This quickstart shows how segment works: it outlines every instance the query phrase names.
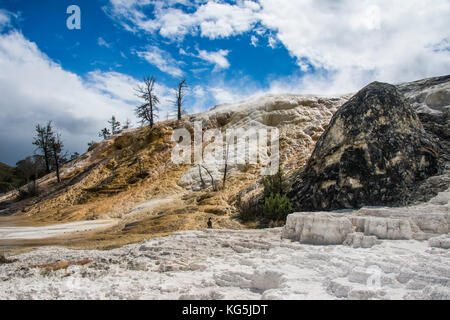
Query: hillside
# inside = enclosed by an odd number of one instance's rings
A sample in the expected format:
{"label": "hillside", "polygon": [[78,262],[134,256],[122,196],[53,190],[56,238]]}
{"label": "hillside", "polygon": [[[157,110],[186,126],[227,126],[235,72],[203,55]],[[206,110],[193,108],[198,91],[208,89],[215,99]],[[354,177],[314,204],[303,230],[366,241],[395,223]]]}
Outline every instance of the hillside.
{"label": "hillside", "polygon": [[[55,174],[51,174],[37,181],[42,194],[38,198],[14,203],[6,194],[3,200],[11,202],[3,214],[13,214],[17,223],[38,225],[86,220],[107,219],[120,219],[115,227],[95,235],[83,236],[82,245],[101,248],[120,245],[152,237],[166,235],[176,231],[206,228],[206,222],[211,216],[214,227],[239,229],[247,227],[234,217],[236,210],[233,204],[238,193],[251,187],[255,189],[260,178],[260,165],[230,166],[225,190],[214,191],[205,171],[206,188],[201,189],[198,167],[190,165],[175,165],[170,158],[175,143],[171,141],[173,129],[185,127],[192,131],[194,121],[201,121],[204,129],[215,128],[222,130],[249,125],[259,128],[276,125],[280,131],[280,147],[281,163],[287,172],[297,169],[305,163],[318,139],[335,111],[349,97],[319,97],[291,95],[270,95],[239,103],[219,106],[209,111],[185,117],[181,123],[171,120],[159,123],[152,129],[145,127],[126,131],[94,146],[91,151],[63,167],[62,184],[57,186]],[[223,167],[209,166],[216,181],[221,179]],[[70,241],[71,246],[79,241]]]}
{"label": "hillside", "polygon": [[[242,102],[217,106],[209,111],[184,117],[181,122],[172,120],[161,122],[151,129],[147,127],[127,130],[93,146],[90,151],[62,167],[62,185],[57,185],[54,173],[44,177],[37,182],[42,193],[39,197],[18,202],[14,200],[14,193],[3,195],[0,199],[4,208],[0,213],[7,216],[19,225],[42,225],[71,222],[116,219],[114,225],[95,231],[79,232],[66,239],[34,241],[33,245],[54,243],[81,248],[111,248],[155,237],[168,235],[176,231],[206,229],[208,219],[212,218],[213,228],[242,229],[254,227],[253,223],[243,224],[236,216],[235,204],[238,193],[248,198],[261,192],[261,165],[229,165],[226,188],[215,191],[209,178],[209,172],[215,181],[222,181],[224,166],[212,165],[206,170],[195,165],[175,165],[171,160],[171,153],[176,144],[170,139],[175,128],[186,128],[193,134],[195,122],[201,122],[204,130],[214,128],[223,131],[233,128],[278,128],[280,139],[280,163],[287,175],[293,177],[304,168],[319,139],[335,113],[352,95],[326,97],[294,95],[267,95]],[[448,141],[448,96],[443,94],[450,89],[449,76],[398,86],[405,96],[418,102],[414,107],[420,119],[434,117],[431,121],[437,125],[424,125],[425,129],[441,136],[441,149]],[[431,193],[435,195],[449,187],[449,181],[441,178]],[[439,121],[443,122],[443,133],[438,130]]]}

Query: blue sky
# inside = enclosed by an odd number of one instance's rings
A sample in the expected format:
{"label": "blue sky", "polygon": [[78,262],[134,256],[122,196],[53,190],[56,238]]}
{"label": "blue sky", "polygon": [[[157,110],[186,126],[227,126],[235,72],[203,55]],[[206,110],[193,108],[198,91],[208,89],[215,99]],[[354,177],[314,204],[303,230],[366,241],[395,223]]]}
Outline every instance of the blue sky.
{"label": "blue sky", "polygon": [[[203,111],[221,103],[233,102],[257,95],[272,93],[294,93],[337,94],[353,92],[372,81],[402,82],[450,73],[450,22],[450,4],[447,0],[409,1],[365,0],[361,1],[303,0],[204,1],[198,0],[171,0],[165,1],[143,0],[42,0],[38,1],[0,0],[0,109],[0,161],[12,164],[33,152],[32,140],[34,124],[53,120],[62,134],[69,152],[85,152],[88,141],[99,140],[97,133],[113,113],[123,123],[127,117],[137,126],[133,108],[138,102],[132,90],[145,75],[155,75],[162,104],[160,118],[171,117],[172,89],[180,79],[186,78],[189,85],[186,107],[190,113]],[[81,30],[70,30],[66,27],[67,9],[72,4],[81,8]]]}
{"label": "blue sky", "polygon": [[[154,74],[159,81],[170,86],[175,85],[178,79],[185,77],[189,79],[189,83],[194,86],[218,77],[228,82],[233,82],[237,78],[244,76],[262,86],[267,86],[269,80],[281,75],[287,76],[298,72],[295,60],[283,46],[272,47],[265,45],[255,47],[251,45],[250,33],[238,35],[234,37],[213,39],[187,35],[182,44],[159,35],[142,32],[129,32],[109,15],[108,1],[39,0],[41,1],[6,1],[3,8],[12,12],[21,13],[16,25],[28,40],[35,42],[50,59],[59,63],[64,69],[83,76],[94,69],[104,71],[117,71],[140,79],[149,74]],[[183,75],[162,71],[141,57],[136,53],[146,51],[148,46],[156,46],[178,62],[177,68],[183,71]],[[210,76],[215,65],[196,57],[199,51],[216,52],[223,48],[229,52],[225,56],[232,68],[219,68]],[[80,6],[82,17],[82,30],[70,30],[66,28],[66,20],[70,15],[65,12],[71,3]],[[153,4],[145,8],[149,18],[154,18],[152,12]],[[180,54],[181,47],[188,54]],[[262,66],[261,61],[272,61]]]}

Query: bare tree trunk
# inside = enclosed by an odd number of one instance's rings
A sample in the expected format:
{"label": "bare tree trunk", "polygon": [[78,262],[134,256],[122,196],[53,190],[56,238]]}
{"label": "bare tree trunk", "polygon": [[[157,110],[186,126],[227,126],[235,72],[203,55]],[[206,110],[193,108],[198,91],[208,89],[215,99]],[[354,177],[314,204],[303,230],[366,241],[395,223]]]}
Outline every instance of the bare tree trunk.
{"label": "bare tree trunk", "polygon": [[33,187],[36,192],[37,192],[37,185],[38,171],[37,166],[35,166],[35,170],[33,182]]}
{"label": "bare tree trunk", "polygon": [[151,129],[155,123],[155,118],[157,118],[157,114],[155,114],[158,110],[157,106],[160,101],[154,92],[155,79],[152,75],[152,77],[144,77],[144,86],[139,86],[135,89],[137,92],[137,96],[146,102],[142,105],[137,107],[136,112],[137,116],[142,119],[142,123],[148,123]]}
{"label": "bare tree trunk", "polygon": [[49,165],[50,161],[49,158],[48,151],[44,151],[43,154],[44,152],[44,158],[46,167],[46,171],[48,175],[50,172],[50,163]]}
{"label": "bare tree trunk", "polygon": [[178,120],[181,120],[181,114],[182,98],[182,86],[180,85],[178,89],[177,106],[178,108],[177,112],[177,116]]}
{"label": "bare tree trunk", "polygon": [[[153,104],[151,98],[149,98],[149,101],[148,101],[150,108],[150,117],[149,122],[150,128],[153,128]],[[149,91],[149,95],[150,97],[150,92]]]}
{"label": "bare tree trunk", "polygon": [[186,78],[178,83],[178,86],[174,89],[176,94],[176,98],[177,118],[179,122],[182,118],[182,114],[183,112],[182,108],[184,101],[185,92],[184,90],[188,87],[186,83]]}
{"label": "bare tree trunk", "polygon": [[210,177],[211,179],[212,186],[214,191],[217,191],[217,188],[215,184],[215,181],[212,175],[208,169],[204,166],[202,164],[202,166],[206,171]]}
{"label": "bare tree trunk", "polygon": [[229,147],[229,144],[227,143],[225,159],[224,175],[223,178],[223,189],[225,189],[226,183],[227,174],[228,164]]}
{"label": "bare tree trunk", "polygon": [[55,158],[56,174],[58,183],[61,183],[60,175],[59,164],[59,159],[56,155]]}
{"label": "bare tree trunk", "polygon": [[201,181],[201,186],[203,190],[205,187],[205,183],[202,176],[201,169],[200,165],[198,165],[200,179]]}

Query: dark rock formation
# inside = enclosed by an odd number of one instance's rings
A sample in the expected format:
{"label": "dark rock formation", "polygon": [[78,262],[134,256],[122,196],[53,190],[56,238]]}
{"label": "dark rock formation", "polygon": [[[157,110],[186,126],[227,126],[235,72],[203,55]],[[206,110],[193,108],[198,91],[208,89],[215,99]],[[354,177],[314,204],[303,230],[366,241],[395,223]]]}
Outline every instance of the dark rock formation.
{"label": "dark rock formation", "polygon": [[290,195],[296,210],[306,211],[313,210],[331,210],[347,208],[358,208],[364,205],[403,205],[411,190],[419,182],[439,173],[439,148],[435,141],[424,129],[416,113],[405,101],[404,97],[393,85],[375,82],[364,88],[343,105],[334,116],[326,130],[319,140],[314,151],[305,168],[297,177],[293,183]]}

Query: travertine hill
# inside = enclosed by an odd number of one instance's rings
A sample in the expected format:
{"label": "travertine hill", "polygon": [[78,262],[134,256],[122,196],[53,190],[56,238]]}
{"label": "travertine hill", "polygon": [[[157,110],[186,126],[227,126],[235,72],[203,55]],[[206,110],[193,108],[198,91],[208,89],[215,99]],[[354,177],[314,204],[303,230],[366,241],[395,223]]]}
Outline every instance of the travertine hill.
{"label": "travertine hill", "polygon": [[[268,95],[245,102],[218,106],[209,111],[185,117],[181,122],[171,120],[159,123],[152,129],[146,127],[128,130],[95,145],[78,159],[65,165],[62,170],[62,184],[57,186],[55,174],[51,174],[37,181],[42,192],[39,197],[18,202],[14,200],[14,193],[2,195],[3,215],[13,215],[18,223],[31,225],[102,219],[119,219],[117,225],[94,235],[80,235],[79,240],[85,246],[104,248],[142,240],[146,238],[169,234],[175,231],[206,228],[208,218],[212,217],[213,227],[239,229],[247,227],[233,217],[236,212],[232,202],[238,193],[255,185],[260,179],[261,165],[230,166],[225,189],[214,191],[204,171],[205,186],[201,186],[197,165],[175,165],[171,160],[172,150],[176,144],[171,139],[175,128],[186,128],[191,132],[195,122],[201,121],[204,130],[214,128],[225,132],[227,128],[267,127],[276,126],[280,133],[280,153],[282,166],[289,172],[303,166],[332,116],[349,97],[324,97],[289,95]],[[208,167],[220,182],[223,170],[222,166]],[[72,239],[71,245],[78,243]]]}

